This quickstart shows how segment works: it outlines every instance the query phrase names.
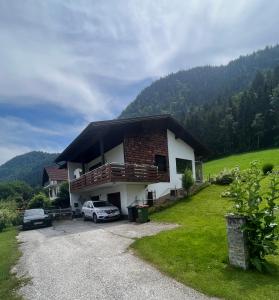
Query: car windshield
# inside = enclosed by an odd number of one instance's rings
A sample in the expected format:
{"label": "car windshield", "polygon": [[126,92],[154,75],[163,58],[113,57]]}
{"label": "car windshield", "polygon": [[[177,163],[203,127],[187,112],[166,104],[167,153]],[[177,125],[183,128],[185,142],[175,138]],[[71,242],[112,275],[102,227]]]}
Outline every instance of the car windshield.
{"label": "car windshield", "polygon": [[28,216],[26,217],[30,216],[39,215],[44,215],[44,210],[42,209],[29,209],[31,210],[26,210],[24,214],[24,216]]}
{"label": "car windshield", "polygon": [[110,203],[106,201],[95,201],[97,202],[93,202],[95,208],[96,207],[100,207],[111,206],[111,203]]}

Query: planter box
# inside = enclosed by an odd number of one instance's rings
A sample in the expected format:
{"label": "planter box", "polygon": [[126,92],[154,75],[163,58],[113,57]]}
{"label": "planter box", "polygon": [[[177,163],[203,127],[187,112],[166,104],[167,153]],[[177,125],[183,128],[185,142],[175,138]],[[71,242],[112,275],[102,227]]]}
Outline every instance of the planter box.
{"label": "planter box", "polygon": [[249,267],[249,253],[247,239],[246,235],[241,228],[246,224],[246,218],[241,216],[229,215],[226,216],[227,224],[227,233],[228,243],[229,257],[229,261],[231,265],[237,267],[247,270]]}

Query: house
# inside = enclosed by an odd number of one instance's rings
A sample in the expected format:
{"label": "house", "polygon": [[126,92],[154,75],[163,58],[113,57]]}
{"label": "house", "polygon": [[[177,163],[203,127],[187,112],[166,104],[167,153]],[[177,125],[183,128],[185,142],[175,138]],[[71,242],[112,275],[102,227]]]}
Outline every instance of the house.
{"label": "house", "polygon": [[208,151],[176,121],[169,115],[154,116],[95,122],[90,123],[82,132],[56,159],[56,163],[67,163],[68,177],[70,188],[70,201],[73,209],[80,209],[83,203],[88,199],[97,200],[107,200],[120,208],[123,215],[127,215],[127,206],[137,203],[143,203],[148,199],[156,199],[180,189],[182,185],[181,178],[185,168],[191,169],[195,180],[202,180],[202,171],[200,162],[196,162]]}
{"label": "house", "polygon": [[66,169],[60,169],[56,166],[51,166],[49,167],[45,167],[43,171],[43,175],[42,186],[46,189],[48,190],[48,194],[50,199],[53,200],[57,198],[61,184],[68,181],[68,173]]}

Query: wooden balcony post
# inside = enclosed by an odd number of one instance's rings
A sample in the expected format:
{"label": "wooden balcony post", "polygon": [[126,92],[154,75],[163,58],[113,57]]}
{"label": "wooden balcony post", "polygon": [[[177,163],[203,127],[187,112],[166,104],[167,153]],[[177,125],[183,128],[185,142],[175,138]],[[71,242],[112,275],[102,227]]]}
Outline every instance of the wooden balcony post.
{"label": "wooden balcony post", "polygon": [[85,174],[85,164],[86,163],[82,162],[82,174]]}
{"label": "wooden balcony post", "polygon": [[100,148],[101,162],[103,166],[105,163],[104,148],[104,144],[103,139],[100,139],[100,144],[99,142]]}

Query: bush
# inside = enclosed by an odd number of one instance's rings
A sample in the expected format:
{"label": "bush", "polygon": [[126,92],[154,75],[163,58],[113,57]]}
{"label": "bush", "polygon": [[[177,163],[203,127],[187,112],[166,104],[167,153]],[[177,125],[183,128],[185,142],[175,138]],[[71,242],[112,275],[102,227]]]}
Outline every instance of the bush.
{"label": "bush", "polygon": [[235,171],[235,169],[230,169],[232,170],[226,169],[225,169],[218,174],[220,175],[218,175],[214,178],[213,183],[219,185],[228,185],[232,183],[235,177],[234,173]]}
{"label": "bush", "polygon": [[2,210],[0,210],[0,232],[2,232],[6,227],[6,223],[4,214]]}
{"label": "bush", "polygon": [[33,197],[29,202],[28,204],[28,208],[41,208],[46,209],[51,207],[51,202],[49,198],[44,194],[43,193],[39,193]]}
{"label": "bush", "polygon": [[267,163],[263,165],[262,168],[263,174],[266,175],[269,173],[271,173],[274,167],[275,166],[271,163]]}
{"label": "bush", "polygon": [[68,182],[66,182],[62,184],[59,189],[58,198],[57,198],[53,201],[53,205],[58,208],[68,208],[70,205],[69,185]]}
{"label": "bush", "polygon": [[188,196],[190,188],[193,186],[194,182],[193,176],[192,175],[192,171],[188,169],[185,169],[185,171],[183,175],[182,176],[182,187],[186,190],[187,194],[187,196]]}
{"label": "bush", "polygon": [[11,182],[1,182],[0,185],[0,199],[5,200],[9,197],[21,196],[20,197],[24,200],[22,201],[26,201],[30,200],[33,195],[33,190],[29,185],[24,182],[18,181],[13,181]]}
{"label": "bush", "polygon": [[15,201],[2,201],[0,204],[0,233],[4,229],[10,226],[20,225],[21,218],[19,213],[17,210],[17,205]]}
{"label": "bush", "polygon": [[277,207],[277,202],[279,198],[279,179],[277,175],[271,173],[268,175],[269,179],[268,189],[267,193],[263,193],[261,189],[262,172],[258,166],[257,162],[252,162],[250,168],[242,172],[239,171],[235,173],[235,179],[231,185],[229,190],[234,206],[233,214],[244,216],[247,221],[247,225],[242,229],[247,233],[250,259],[251,264],[260,271],[268,270],[268,265],[265,256],[268,255],[277,255],[277,244],[276,242],[279,238],[278,226],[276,220],[276,216],[275,211]]}

